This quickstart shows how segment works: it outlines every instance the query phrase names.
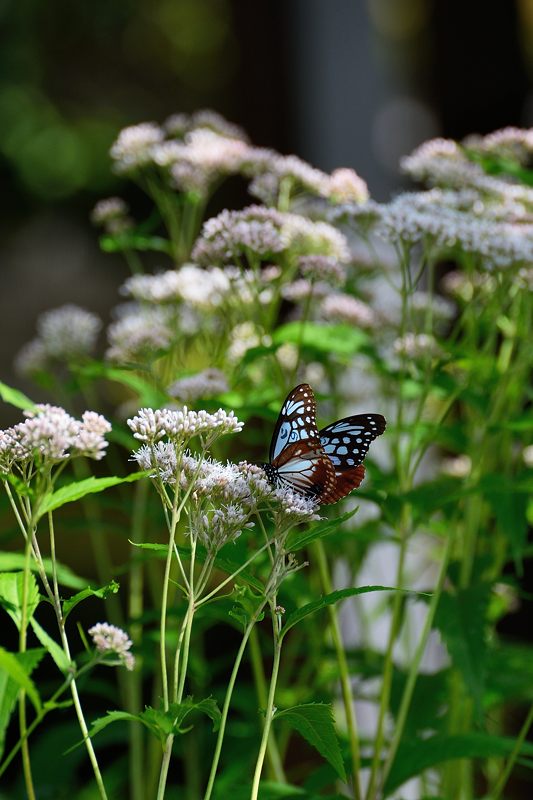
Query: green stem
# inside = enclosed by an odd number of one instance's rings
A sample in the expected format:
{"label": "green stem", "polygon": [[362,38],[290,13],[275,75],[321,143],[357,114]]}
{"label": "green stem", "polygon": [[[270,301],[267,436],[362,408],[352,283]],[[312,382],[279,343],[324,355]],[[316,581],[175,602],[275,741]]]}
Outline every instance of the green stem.
{"label": "green stem", "polygon": [[[131,621],[130,628],[130,635],[137,651],[141,651],[143,628],[141,620],[143,608],[144,571],[142,562],[136,559],[131,562],[130,572],[128,617]],[[144,729],[142,725],[129,725],[129,747],[130,751],[129,766],[130,797],[134,800],[142,800],[145,795],[144,786]],[[148,484],[144,479],[136,483],[135,488],[132,518],[132,542],[137,543],[142,542],[145,518]],[[128,711],[133,714],[139,714],[142,709],[142,670],[138,668],[127,675],[126,690]]]}
{"label": "green stem", "polygon": [[491,800],[498,800],[506,785],[519,754],[533,721],[533,704],[530,708],[516,740],[515,744],[507,762],[494,788],[489,796]]}
{"label": "green stem", "polygon": [[[28,741],[27,740],[28,732],[26,718],[26,693],[22,690],[19,691],[19,723],[21,742],[23,769],[24,779],[27,793],[29,800],[35,800],[36,797],[34,788],[32,775]],[[23,654],[26,650],[26,639],[28,620],[28,601],[30,568],[31,546],[32,538],[29,528],[26,534],[24,569],[23,577],[21,619],[19,635],[19,652]]]}
{"label": "green stem", "polygon": [[[361,790],[359,778],[361,766],[358,730],[355,709],[355,705],[350,678],[349,670],[337,613],[335,606],[331,605],[328,609],[331,633],[338,663],[342,695],[348,733],[352,768],[353,789],[355,800],[361,800]],[[329,595],[333,590],[332,580],[322,540],[316,540],[313,544],[313,550],[317,563],[322,586],[324,593]]]}
{"label": "green stem", "polygon": [[401,612],[403,600],[401,589],[403,585],[403,575],[407,544],[406,530],[407,526],[407,507],[404,505],[404,518],[402,524],[403,533],[400,548],[396,577],[396,591],[394,597],[392,615],[386,652],[385,657],[377,728],[369,783],[366,795],[366,800],[378,799],[377,791],[378,777],[381,761],[381,755],[385,738],[385,719],[389,706],[394,668],[393,652],[401,620]]}
{"label": "green stem", "polygon": [[[250,659],[256,688],[256,692],[260,708],[266,708],[268,699],[267,685],[264,672],[257,629],[253,628],[250,637]],[[286,778],[276,738],[272,734],[272,730],[267,745],[267,754],[268,764],[273,777],[278,783],[286,783]]]}
{"label": "green stem", "polygon": [[[257,800],[258,796],[260,780],[268,742],[272,722],[275,710],[274,707],[274,701],[281,656],[282,640],[280,636],[280,618],[274,607],[272,608],[272,617],[274,641],[274,655],[269,692],[265,717],[263,732],[255,768],[251,793],[250,800]],[[276,600],[273,600],[273,606]]]}
{"label": "green stem", "polygon": [[[52,599],[58,624],[62,645],[69,662],[72,660],[65,628],[65,621],[63,616],[57,578],[57,565],[55,551],[55,540],[53,516],[50,511],[48,517],[53,583],[53,595]],[[84,716],[75,679],[73,678],[70,684],[71,693],[79,725],[82,732],[84,741],[93,770],[100,795],[103,800],[108,800],[103,780]]]}
{"label": "green stem", "polygon": [[213,788],[220,757],[232,695],[239,669],[248,640],[255,625],[266,603],[266,600],[261,603],[245,630],[234,664],[227,688],[221,715],[220,725],[212,763],[208,783],[204,797],[204,800],[210,800]]}
{"label": "green stem", "polygon": [[419,641],[412,659],[406,684],[402,696],[396,720],[394,733],[382,772],[381,785],[384,785],[397,753],[406,723],[420,666],[432,628],[435,615],[442,593],[453,546],[453,537],[450,533],[447,538],[446,547],[443,556],[435,589],[433,593]]}

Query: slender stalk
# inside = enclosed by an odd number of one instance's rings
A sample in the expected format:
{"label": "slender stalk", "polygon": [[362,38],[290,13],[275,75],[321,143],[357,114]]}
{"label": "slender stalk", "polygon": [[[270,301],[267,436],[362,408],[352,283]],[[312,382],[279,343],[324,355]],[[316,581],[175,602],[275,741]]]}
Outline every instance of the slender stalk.
{"label": "slender stalk", "polygon": [[[134,560],[130,568],[129,599],[128,615],[131,621],[130,635],[139,652],[142,640],[143,630],[141,619],[143,607],[144,570],[142,561]],[[142,800],[145,795],[144,786],[144,729],[142,725],[129,725],[129,748],[130,752],[129,769],[130,797],[134,800]],[[132,541],[137,544],[143,540],[143,536],[148,486],[148,481],[142,480],[136,483],[135,490],[132,517]],[[135,669],[127,675],[126,689],[127,695],[127,708],[130,713],[137,714],[142,710],[142,674],[141,669]]]}
{"label": "slender stalk", "polygon": [[404,518],[402,526],[403,532],[398,561],[396,577],[396,584],[397,590],[394,596],[393,608],[386,653],[385,654],[384,667],[377,728],[369,783],[366,795],[366,800],[372,800],[378,797],[377,790],[379,772],[381,761],[381,755],[385,739],[385,733],[384,724],[389,705],[394,667],[393,653],[401,619],[401,612],[403,597],[400,590],[403,585],[403,574],[407,546],[406,527],[406,520],[407,510],[404,506]]}
{"label": "slender stalk", "polygon": [[[19,691],[19,725],[21,740],[22,758],[24,779],[27,793],[29,800],[35,800],[36,797],[33,782],[29,749],[27,738],[26,703],[26,693],[22,690]],[[19,636],[19,652],[23,654],[26,650],[26,639],[28,620],[28,601],[31,548],[31,542],[32,538],[29,529],[26,536],[22,594],[21,618]]]}
{"label": "slender stalk", "polygon": [[269,692],[265,717],[265,722],[254,774],[250,800],[257,800],[261,775],[266,752],[269,735],[274,713],[274,701],[281,656],[282,640],[280,636],[280,617],[273,607],[272,612],[272,616],[274,643],[274,655]]}
{"label": "slender stalk", "polygon": [[402,737],[411,703],[421,661],[423,657],[432,628],[435,615],[442,593],[453,546],[454,537],[450,534],[447,538],[446,546],[441,563],[436,586],[431,599],[421,635],[416,649],[412,658],[407,681],[402,696],[396,720],[394,733],[382,771],[381,786],[383,787],[393,763]]}
{"label": "slender stalk", "polygon": [[[355,800],[361,800],[361,790],[359,777],[361,767],[359,739],[355,708],[355,703],[352,690],[348,665],[341,634],[337,611],[335,606],[328,606],[328,611],[332,637],[338,664],[342,695],[347,727],[352,765],[352,773],[353,787]],[[328,594],[332,592],[333,588],[328,562],[322,541],[317,539],[313,544],[313,551],[315,556],[324,593]]]}
{"label": "slender stalk", "polygon": [[[250,634],[250,659],[256,688],[256,692],[260,708],[266,708],[268,699],[267,687],[260,650],[259,639],[255,626]],[[273,776],[276,781],[282,783],[286,782],[286,778],[276,738],[273,736],[271,731],[267,745],[267,755],[268,765]]]}
{"label": "slender stalk", "polygon": [[489,794],[490,800],[498,800],[502,793],[506,785],[519,754],[530,728],[533,723],[533,704],[529,710],[525,720],[516,739],[515,744],[507,762],[492,792]]}
{"label": "slender stalk", "polygon": [[266,603],[266,600],[261,603],[245,630],[234,664],[227,688],[221,715],[219,730],[206,791],[204,796],[204,800],[210,800],[213,789],[222,747],[231,700],[237,676],[247,643],[253,629]]}
{"label": "slender stalk", "polygon": [[[48,516],[53,585],[53,595],[51,599],[53,603],[58,624],[62,646],[68,661],[72,661],[70,650],[65,628],[65,621],[63,617],[59,592],[57,574],[57,565],[55,551],[55,540],[53,516],[49,511]],[[84,741],[93,770],[100,795],[103,800],[107,800],[107,795],[95,752],[89,734],[79,696],[75,679],[73,678],[70,684],[70,688],[74,706]]]}

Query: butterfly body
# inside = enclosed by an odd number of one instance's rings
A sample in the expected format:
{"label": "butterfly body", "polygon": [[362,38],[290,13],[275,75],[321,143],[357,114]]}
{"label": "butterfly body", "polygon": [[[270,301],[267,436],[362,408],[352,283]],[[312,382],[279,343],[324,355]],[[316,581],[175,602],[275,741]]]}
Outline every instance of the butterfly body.
{"label": "butterfly body", "polygon": [[262,465],[270,482],[275,486],[288,487],[323,504],[334,503],[359,486],[364,477],[363,461],[373,440],[385,430],[386,420],[379,414],[354,415],[337,421],[319,431],[316,424],[316,403],[312,389],[308,384],[300,384],[291,391],[282,406],[270,444],[270,462]]}

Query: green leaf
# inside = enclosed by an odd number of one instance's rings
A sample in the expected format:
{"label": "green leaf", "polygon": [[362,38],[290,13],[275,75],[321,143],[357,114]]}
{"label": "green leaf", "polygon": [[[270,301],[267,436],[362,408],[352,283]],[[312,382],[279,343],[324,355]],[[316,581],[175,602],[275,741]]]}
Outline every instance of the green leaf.
{"label": "green leaf", "polygon": [[135,714],[119,711],[113,711],[107,712],[106,716],[99,718],[92,723],[89,735],[92,737],[111,724],[118,721],[132,721],[141,723],[164,744],[169,734],[182,734],[187,732],[191,727],[182,728],[183,723],[189,714],[196,711],[208,715],[213,721],[214,725],[213,730],[217,729],[220,723],[221,715],[215,701],[210,697],[195,703],[192,698],[187,698],[181,704],[171,704],[168,711],[161,710],[148,707],[141,713]]}
{"label": "green leaf", "polygon": [[155,388],[152,382],[140,375],[132,369],[114,367],[99,361],[94,361],[87,364],[80,365],[75,367],[77,373],[88,378],[101,378],[118,383],[134,391],[139,396],[139,405],[147,405],[153,407],[158,407],[165,401],[165,396]]}
{"label": "green leaf", "polygon": [[518,574],[522,574],[524,549],[527,543],[527,533],[528,529],[527,516],[527,510],[529,499],[528,494],[514,491],[510,487],[508,491],[500,491],[496,490],[487,492],[486,496],[492,508],[501,531],[509,541],[512,554]]}
{"label": "green leaf", "polygon": [[[295,625],[308,616],[326,607],[350,597],[373,592],[390,591],[399,591],[394,587],[376,585],[371,585],[362,587],[337,590],[305,605],[288,614],[285,620],[281,633],[281,638]],[[403,593],[426,597],[431,596],[426,593],[401,590]]]}
{"label": "green leaf", "polygon": [[103,251],[109,253],[122,252],[126,250],[152,251],[164,253],[171,255],[171,245],[168,240],[157,236],[148,236],[126,231],[116,236],[106,235],[101,237],[99,241],[100,246]]}
{"label": "green leaf", "polygon": [[[395,759],[385,783],[384,795],[388,796],[394,792],[409,779],[421,774],[426,770],[447,761],[461,759],[504,757],[511,752],[516,743],[516,739],[504,737],[497,737],[479,733],[470,733],[451,736],[444,736],[440,735],[412,740],[403,740],[398,749]],[[524,755],[529,756],[533,755],[533,743],[524,742],[520,752]]]}
{"label": "green leaf", "polygon": [[[18,682],[12,678],[6,670],[0,669],[0,758],[1,760],[5,744],[5,735],[8,724],[15,705],[20,686]],[[43,648],[28,649],[25,652],[13,654],[27,676],[31,676],[31,674],[46,652]]]}
{"label": "green leaf", "polygon": [[292,707],[276,713],[274,719],[283,718],[311,744],[330,764],[342,781],[346,780],[346,776],[341,752],[335,729],[331,705],[319,703],[310,703]]}
{"label": "green leaf", "polygon": [[447,592],[442,594],[435,618],[435,625],[440,631],[454,665],[462,674],[468,692],[474,698],[478,713],[480,713],[486,661],[486,617],[490,597],[491,587],[489,583],[480,583],[464,589],[459,589],[453,594]]}
{"label": "green leaf", "polygon": [[[56,561],[56,571],[59,584],[74,589],[82,588],[87,585],[87,580],[77,575],[67,566]],[[11,552],[0,552],[0,572],[7,571],[20,570],[24,569],[25,559],[23,554]],[[52,566],[52,562],[50,558],[44,558],[43,562],[46,574],[51,577],[53,573]],[[36,572],[39,568],[33,560],[30,566],[32,572]]]}
{"label": "green leaf", "polygon": [[139,480],[150,474],[150,471],[141,471],[122,477],[112,476],[101,478],[92,477],[79,481],[73,482],[58,489],[54,492],[44,496],[38,510],[39,518],[51,511],[53,511],[66,504],[77,501],[88,494],[97,493],[118,485]]}
{"label": "green leaf", "polygon": [[0,381],[0,396],[3,401],[22,410],[32,410],[36,404],[20,391],[13,388]]}
{"label": "green leaf", "polygon": [[40,642],[53,659],[60,671],[65,675],[69,670],[70,666],[70,662],[63,649],[49,635],[35,619],[32,619],[30,624],[36,636]]}
{"label": "green leaf", "polygon": [[69,598],[63,602],[63,616],[65,620],[72,610],[81,602],[88,597],[93,596],[104,600],[109,594],[116,594],[119,589],[119,585],[114,579],[110,583],[97,589],[93,589],[89,586]]}
{"label": "green leaf", "polygon": [[[14,573],[4,573],[0,574],[0,603],[11,617],[19,630],[21,625],[24,576],[24,572],[16,572]],[[39,593],[36,580],[34,575],[30,573],[28,577],[27,612],[27,621],[30,621],[39,603]]]}
{"label": "green leaf", "polygon": [[289,536],[287,547],[289,551],[294,552],[306,547],[315,540],[320,538],[324,538],[337,532],[342,524],[357,513],[358,507],[334,519],[324,521],[312,526],[309,530],[303,532],[296,532]]}
{"label": "green leaf", "polygon": [[299,321],[287,323],[277,328],[272,337],[274,344],[295,343],[320,353],[344,355],[352,355],[362,350],[369,342],[369,335],[356,328],[345,324],[334,325],[306,322],[303,327]]}
{"label": "green leaf", "polygon": [[21,663],[16,654],[10,653],[0,646],[0,676],[4,671],[18,686],[18,688],[24,690],[38,712],[41,707],[41,702],[36,688],[30,677],[33,667],[30,669],[27,664]]}

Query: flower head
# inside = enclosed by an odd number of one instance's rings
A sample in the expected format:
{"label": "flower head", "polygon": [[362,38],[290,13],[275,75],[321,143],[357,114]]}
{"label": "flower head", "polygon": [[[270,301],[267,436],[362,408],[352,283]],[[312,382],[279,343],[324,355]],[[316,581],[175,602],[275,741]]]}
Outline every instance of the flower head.
{"label": "flower head", "polygon": [[171,396],[187,402],[193,402],[201,398],[210,397],[227,392],[229,388],[227,380],[224,374],[220,370],[213,368],[209,368],[191,376],[179,379],[169,386],[167,390]]}
{"label": "flower head", "polygon": [[121,629],[109,623],[108,622],[94,624],[88,631],[98,652],[104,655],[109,655],[113,654],[117,656],[119,661],[129,670],[133,670],[135,663],[135,659],[130,650],[132,643],[127,634]]}
{"label": "flower head", "polygon": [[165,132],[157,125],[151,122],[146,122],[124,128],[112,146],[110,152],[111,157],[115,163],[115,171],[120,174],[131,172],[153,161],[152,150],[153,146],[163,141]]}

